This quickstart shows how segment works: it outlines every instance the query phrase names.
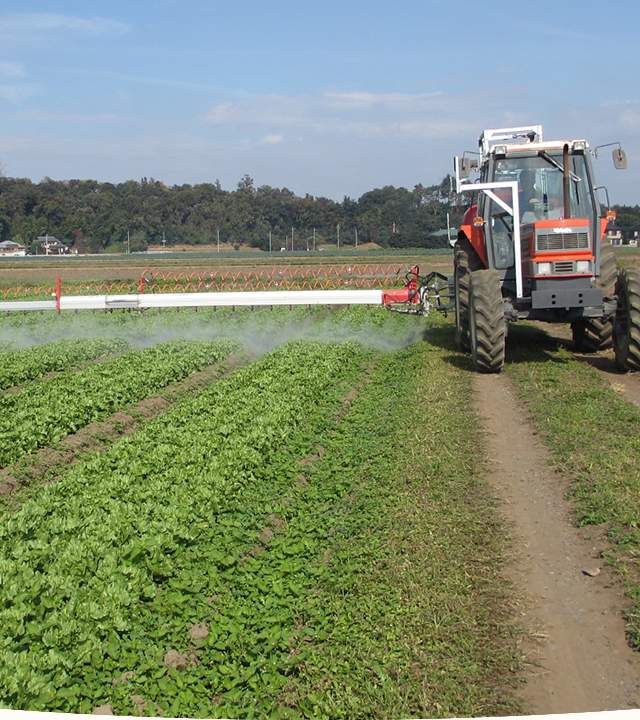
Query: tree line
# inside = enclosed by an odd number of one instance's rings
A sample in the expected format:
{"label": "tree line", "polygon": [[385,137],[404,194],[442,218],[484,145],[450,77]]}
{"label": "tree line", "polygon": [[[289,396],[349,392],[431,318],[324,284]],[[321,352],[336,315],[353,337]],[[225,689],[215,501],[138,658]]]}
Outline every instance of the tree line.
{"label": "tree line", "polygon": [[616,211],[617,218],[613,223],[622,229],[624,241],[627,242],[634,237],[634,233],[640,229],[640,206],[615,205],[611,208]]}
{"label": "tree line", "polygon": [[312,249],[309,243],[351,245],[373,242],[387,248],[445,247],[448,243],[446,228],[459,226],[463,211],[449,175],[433,186],[416,185],[413,189],[389,186],[369,191],[356,200],[346,197],[340,202],[307,194],[301,198],[288,189],[264,185],[256,187],[252,178],[245,174],[233,191],[223,190],[219,182],[192,185],[168,186],[157,180],[144,178],[117,184],[87,180],[56,181],[46,178],[38,184],[26,179],[0,177],[0,240],[11,240],[30,247],[37,236],[52,235],[83,253],[141,251],[152,245],[165,245],[168,249],[179,244],[245,243],[262,250]]}

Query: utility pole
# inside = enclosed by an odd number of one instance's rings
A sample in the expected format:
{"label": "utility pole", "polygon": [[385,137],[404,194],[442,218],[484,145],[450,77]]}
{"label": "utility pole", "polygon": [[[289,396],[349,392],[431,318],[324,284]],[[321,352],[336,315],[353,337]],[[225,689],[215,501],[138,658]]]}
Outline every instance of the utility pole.
{"label": "utility pole", "polygon": [[338,222],[337,227],[337,248],[341,247],[340,246],[340,225]]}
{"label": "utility pole", "polygon": [[313,228],[313,249],[315,252],[316,248],[316,230],[317,229]]}
{"label": "utility pole", "polygon": [[217,251],[220,252],[220,232],[218,227],[217,230]]}
{"label": "utility pole", "polygon": [[269,234],[269,252],[273,251],[272,250],[272,232],[270,229]]}

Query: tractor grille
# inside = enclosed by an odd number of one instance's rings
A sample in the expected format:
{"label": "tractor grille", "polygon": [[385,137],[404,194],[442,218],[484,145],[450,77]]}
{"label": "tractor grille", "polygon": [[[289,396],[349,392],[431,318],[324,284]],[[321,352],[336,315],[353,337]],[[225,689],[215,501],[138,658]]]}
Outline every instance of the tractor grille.
{"label": "tractor grille", "polygon": [[575,272],[575,265],[573,261],[558,261],[553,263],[554,274],[571,274]]}
{"label": "tractor grille", "polygon": [[536,250],[541,252],[546,251],[580,250],[589,249],[590,245],[588,231],[581,232],[559,233],[540,233],[536,234]]}

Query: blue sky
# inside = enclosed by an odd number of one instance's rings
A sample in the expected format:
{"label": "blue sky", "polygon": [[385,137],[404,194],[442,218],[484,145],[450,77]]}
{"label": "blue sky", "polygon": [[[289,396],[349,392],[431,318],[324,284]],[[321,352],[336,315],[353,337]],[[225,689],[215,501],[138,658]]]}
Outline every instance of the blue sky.
{"label": "blue sky", "polygon": [[612,203],[640,204],[640,4],[635,0],[539,0],[532,2],[493,0],[323,0],[81,0],[4,0],[0,8],[0,163],[7,176],[62,180],[78,178],[113,182],[152,177],[169,185],[218,181],[229,191],[247,173],[256,183],[339,200],[385,185],[406,186],[437,184],[452,168],[452,156],[475,148],[482,129],[543,123],[546,139],[585,138],[594,146],[620,140],[628,154],[629,170],[614,171],[609,150],[600,152],[596,165],[599,183],[607,186]]}

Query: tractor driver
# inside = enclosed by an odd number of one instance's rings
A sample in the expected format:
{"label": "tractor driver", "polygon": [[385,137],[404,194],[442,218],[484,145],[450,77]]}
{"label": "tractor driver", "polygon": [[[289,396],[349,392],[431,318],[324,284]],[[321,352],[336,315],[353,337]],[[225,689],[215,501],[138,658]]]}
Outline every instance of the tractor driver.
{"label": "tractor driver", "polygon": [[519,197],[521,218],[522,222],[533,222],[536,218],[536,211],[542,201],[535,186],[535,171],[530,169],[526,169],[521,171],[519,178]]}

